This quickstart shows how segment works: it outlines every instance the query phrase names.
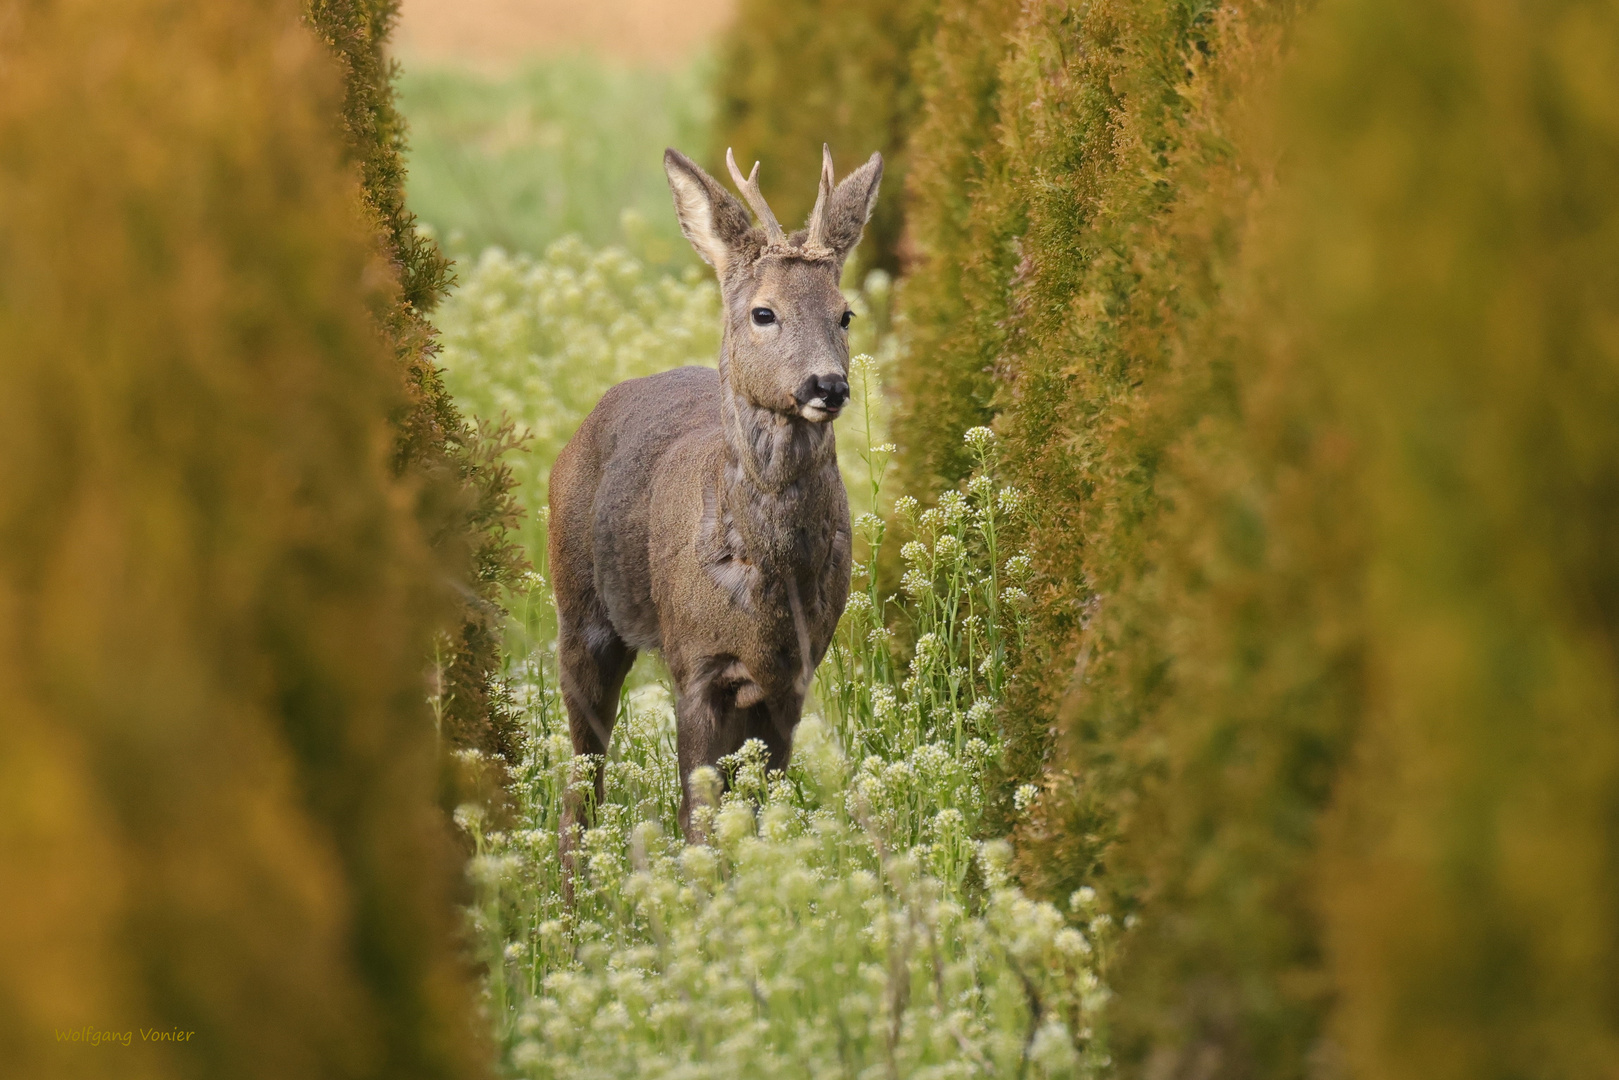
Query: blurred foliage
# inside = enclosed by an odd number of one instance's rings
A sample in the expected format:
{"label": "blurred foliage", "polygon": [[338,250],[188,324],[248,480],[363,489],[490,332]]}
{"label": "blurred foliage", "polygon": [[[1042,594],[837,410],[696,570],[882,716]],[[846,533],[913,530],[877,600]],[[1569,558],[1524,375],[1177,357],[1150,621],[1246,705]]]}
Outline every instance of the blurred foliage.
{"label": "blurred foliage", "polygon": [[[921,475],[961,475],[932,425],[939,416],[997,414],[1009,478],[1031,495],[1034,624],[1006,715],[1010,779],[1048,753],[1046,780],[1017,831],[1022,879],[1048,897],[1091,883],[1129,923],[1114,984],[1112,1047],[1125,1076],[1578,1076],[1610,1073],[1619,1059],[1614,811],[1619,782],[1614,646],[1615,324],[1619,116],[1602,84],[1619,47],[1612,5],[1327,0],[1318,14],[1294,3],[1050,3],[1022,4],[997,59],[987,29],[952,36],[944,16],[911,161],[940,160],[938,190],[913,179],[910,229],[954,229],[902,286],[900,319],[916,345],[904,358],[902,436]],[[962,4],[964,27],[991,9]]]}
{"label": "blurred foliage", "polygon": [[1310,31],[1282,122],[1296,160],[1272,274],[1312,329],[1310,364],[1338,399],[1357,453],[1354,504],[1369,554],[1360,572],[1366,666],[1362,735],[1336,801],[1321,870],[1321,898],[1339,1004],[1333,1027],[1356,1074],[1392,1078],[1592,1077],[1619,1073],[1619,425],[1619,101],[1619,7],[1595,0],[1535,4],[1332,0]]}
{"label": "blurred foliage", "polygon": [[[896,424],[908,486],[956,482],[966,465],[950,430],[1003,413],[1009,476],[1032,495],[1035,631],[1004,722],[1008,745],[1003,790],[1037,775],[1049,751],[1055,707],[1074,675],[1076,661],[1109,663],[1079,639],[1096,601],[1141,567],[1139,524],[1153,512],[1153,472],[1179,417],[1143,422],[1143,411],[1166,395],[1153,384],[1167,377],[1176,322],[1207,302],[1206,268],[1218,236],[1205,234],[1205,219],[1177,207],[1179,171],[1189,173],[1199,199],[1204,171],[1227,153],[1219,139],[1186,138],[1180,127],[1192,100],[1187,65],[1208,66],[1214,9],[1196,0],[1146,3],[966,4],[943,13],[926,71],[924,113],[911,142],[916,170],[908,223],[919,258],[900,291],[899,320],[907,341],[897,368],[900,398]],[[1054,895],[1090,879],[1114,810],[1091,806],[1052,831],[1067,847],[1062,860],[1040,860]]]}
{"label": "blurred foliage", "polygon": [[[1033,278],[1051,291],[1029,300],[1031,311],[1072,290],[1065,319],[1030,329],[1007,439],[1019,446],[1020,473],[1045,478],[1042,495],[1063,501],[1070,517],[1047,518],[1036,563],[1054,582],[1043,594],[1042,631],[1056,677],[1027,687],[1026,709],[1055,711],[1060,732],[1042,809],[1024,835],[1025,866],[1053,889],[1093,880],[1119,912],[1139,918],[1116,977],[1115,1046],[1127,1074],[1301,1077],[1333,1068],[1338,1056],[1322,1025],[1334,989],[1322,955],[1317,883],[1320,820],[1354,729],[1361,698],[1356,580],[1361,535],[1341,508],[1354,486],[1346,442],[1325,389],[1286,348],[1308,334],[1280,298],[1242,276],[1241,256],[1265,223],[1276,154],[1255,129],[1248,109],[1276,97],[1275,78],[1297,10],[1288,4],[1251,4],[1199,19],[1167,6],[1154,23],[1120,27],[1136,45],[1114,85],[1128,92],[1103,138],[1116,149],[1082,244],[1095,255],[1064,284],[1061,270]],[[1160,60],[1166,39],[1187,51],[1181,72]],[[1036,207],[1031,220],[1059,220]]]}
{"label": "blurred foliage", "polygon": [[[935,0],[743,0],[722,44],[716,90],[716,113],[708,166],[718,176],[725,176],[725,151],[730,146],[745,173],[759,160],[761,189],[784,227],[791,231],[807,218],[816,198],[823,143],[831,146],[840,178],[878,150],[885,155],[883,192],[855,260],[854,281],[874,267],[896,275],[904,262],[902,233],[908,166],[906,140],[920,101],[911,70],[913,52],[929,35]],[[961,427],[950,435],[959,444]]]}
{"label": "blurred foliage", "polygon": [[[1276,454],[1302,454],[1273,430],[1229,420],[1239,410],[1216,309],[1227,264],[1269,163],[1240,156],[1241,103],[1265,96],[1258,79],[1276,66],[1291,5],[1161,2],[968,6],[942,23],[913,161],[938,160],[913,187],[910,224],[923,257],[901,291],[901,319],[909,335],[897,429],[911,453],[910,475],[953,480],[963,467],[942,426],[994,414],[1006,438],[1006,476],[1030,493],[1033,627],[1005,712],[1004,791],[1046,769],[1044,791],[1019,817],[1020,874],[1040,894],[1055,897],[1094,884],[1119,916],[1141,916],[1117,980],[1115,1053],[1128,1075],[1148,1061],[1165,1075],[1217,1060],[1220,1075],[1292,1075],[1318,1044],[1322,981],[1307,862],[1341,737],[1334,725],[1351,706],[1328,661],[1237,681],[1186,628],[1200,616],[1242,639],[1258,669],[1302,635],[1332,594],[1312,600],[1287,565],[1201,564],[1214,538],[1252,539],[1257,512],[1237,499],[1205,508],[1212,517],[1171,536],[1163,517],[1233,483],[1264,484],[1276,465],[1226,472],[1234,441],[1268,439]],[[1196,476],[1164,473],[1181,456]],[[1285,378],[1274,389],[1283,400],[1296,390]]]}
{"label": "blurred foliage", "polygon": [[395,470],[412,479],[418,492],[417,511],[448,578],[464,583],[457,629],[434,648],[437,709],[442,728],[454,743],[517,760],[516,721],[499,689],[500,590],[515,582],[526,566],[520,547],[508,535],[521,513],[511,494],[513,480],[502,458],[510,437],[497,426],[474,427],[460,415],[434,363],[434,329],[427,317],[449,286],[449,265],[430,236],[417,229],[414,216],[405,206],[405,122],[395,104],[396,65],[384,51],[399,6],[398,0],[305,0],[305,18],[330,48],[343,75],[344,95],[340,113],[349,155],[362,177],[364,201],[400,285],[398,295],[379,316],[394,350],[408,398],[396,411]]}
{"label": "blurred foliage", "polygon": [[411,121],[410,205],[444,242],[476,252],[492,246],[537,255],[564,236],[575,235],[594,248],[626,243],[651,264],[677,270],[697,262],[671,211],[669,190],[660,163],[668,145],[700,154],[709,139],[709,64],[702,60],[675,71],[623,67],[586,56],[549,58],[502,77],[445,68],[425,68],[406,71],[399,81],[399,102]]}
{"label": "blurred foliage", "polygon": [[[377,327],[400,309],[395,273],[380,255],[336,127],[342,83],[291,0],[52,2],[0,6],[0,322],[7,421],[0,429],[0,657],[0,1060],[11,1077],[451,1077],[483,1074],[471,997],[454,943],[452,848],[433,802],[440,758],[423,700],[422,659],[448,601],[411,505],[417,483],[394,477],[395,417],[408,405],[394,351]],[[148,1042],[141,1030],[195,1032],[186,1042]],[[102,1030],[128,1034],[128,1046],[86,1038]]]}

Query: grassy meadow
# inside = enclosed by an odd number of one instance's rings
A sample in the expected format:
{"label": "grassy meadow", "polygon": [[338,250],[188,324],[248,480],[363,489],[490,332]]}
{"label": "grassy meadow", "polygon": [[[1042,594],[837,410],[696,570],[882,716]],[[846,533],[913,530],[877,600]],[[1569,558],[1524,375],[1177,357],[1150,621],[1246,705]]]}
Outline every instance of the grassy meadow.
{"label": "grassy meadow", "polygon": [[534,61],[503,75],[449,68],[404,69],[398,85],[398,101],[410,123],[409,175],[411,208],[454,252],[475,254],[493,246],[537,255],[563,237],[575,237],[594,249],[619,244],[654,266],[676,269],[699,264],[673,219],[660,159],[666,145],[701,153],[709,128],[708,62],[700,59],[671,70],[635,67],[583,55]]}
{"label": "grassy meadow", "polygon": [[[527,67],[503,82],[447,71],[407,74],[401,96],[414,126],[412,206],[455,257],[459,284],[435,315],[446,382],[463,411],[484,421],[513,421],[522,445],[505,455],[527,514],[516,531],[537,571],[509,596],[505,684],[526,736],[524,755],[505,779],[513,804],[501,816],[469,803],[456,816],[474,842],[472,928],[486,973],[486,1004],[508,1074],[519,1076],[1093,1076],[1108,1059],[1095,1024],[1112,925],[1085,890],[1056,905],[1029,900],[1008,876],[1009,847],[982,841],[982,816],[1001,748],[994,717],[1024,633],[1028,561],[1016,548],[1026,508],[1021,494],[996,482],[994,437],[986,428],[962,434],[977,469],[970,483],[926,509],[885,489],[893,454],[881,373],[894,354],[888,275],[874,270],[847,291],[855,311],[853,399],[839,426],[839,449],[859,537],[855,589],[833,650],[822,666],[789,772],[767,776],[752,744],[724,763],[702,818],[709,842],[689,848],[680,840],[672,697],[659,664],[645,656],[626,688],[607,764],[607,799],[580,843],[586,858],[572,907],[563,901],[557,832],[564,792],[589,771],[572,756],[554,662],[554,619],[545,575],[546,481],[554,456],[603,392],[618,381],[684,364],[714,364],[719,346],[719,287],[679,237],[659,160],[665,142],[703,145],[701,84],[692,77],[636,73],[574,59]],[[905,568],[898,592],[882,589],[883,548]],[[509,766],[465,751],[467,764],[501,772]]]}

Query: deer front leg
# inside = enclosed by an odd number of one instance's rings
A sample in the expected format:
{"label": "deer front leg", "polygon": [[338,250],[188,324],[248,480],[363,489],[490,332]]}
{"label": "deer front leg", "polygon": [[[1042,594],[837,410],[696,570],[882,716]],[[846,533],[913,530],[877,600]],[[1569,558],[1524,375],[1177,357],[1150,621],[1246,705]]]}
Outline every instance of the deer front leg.
{"label": "deer front leg", "polygon": [[715,766],[719,759],[739,749],[746,737],[744,715],[733,706],[734,690],[724,685],[718,676],[723,664],[696,664],[696,671],[673,673],[679,690],[676,703],[678,767],[682,791],[678,820],[687,843],[700,843],[704,838],[693,825],[694,794],[692,784],[692,772],[703,766]]}
{"label": "deer front leg", "polygon": [[[558,655],[560,681],[568,718],[574,756],[594,755],[598,759],[592,764],[593,810],[604,798],[604,761],[617,713],[620,690],[637,654],[612,629],[604,619],[559,620]],[[576,870],[574,852],[582,822],[591,817],[571,778],[564,793],[559,838],[565,896],[571,903],[573,874]]]}
{"label": "deer front leg", "polygon": [[772,773],[786,770],[790,760],[793,736],[802,714],[803,697],[792,694],[778,699],[765,701],[748,709],[744,739],[759,739],[767,748],[767,771]]}

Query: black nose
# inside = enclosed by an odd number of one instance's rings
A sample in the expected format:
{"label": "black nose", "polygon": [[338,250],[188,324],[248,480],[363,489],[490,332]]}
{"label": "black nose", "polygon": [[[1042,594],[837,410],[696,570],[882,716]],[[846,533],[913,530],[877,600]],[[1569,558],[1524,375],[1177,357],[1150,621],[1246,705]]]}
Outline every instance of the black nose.
{"label": "black nose", "polygon": [[849,387],[847,381],[840,375],[826,375],[824,376],[811,376],[805,380],[795,395],[797,402],[802,406],[819,399],[821,406],[829,411],[835,411],[841,408],[849,397]]}

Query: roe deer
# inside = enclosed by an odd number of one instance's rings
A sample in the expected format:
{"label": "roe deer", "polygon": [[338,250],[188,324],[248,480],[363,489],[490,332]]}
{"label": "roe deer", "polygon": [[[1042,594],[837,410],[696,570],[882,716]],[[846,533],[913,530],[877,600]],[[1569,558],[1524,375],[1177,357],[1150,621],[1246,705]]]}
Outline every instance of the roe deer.
{"label": "roe deer", "polygon": [[[860,239],[877,197],[883,162],[878,154],[835,186],[831,154],[824,148],[819,194],[805,229],[786,236],[758,189],[758,163],[745,180],[728,151],[728,169],[759,220],[754,226],[739,201],[687,157],[669,148],[663,161],[681,228],[700,256],[716,270],[723,296],[723,341],[718,370],[691,366],[621,383],[608,391],[561,452],[550,475],[550,556],[559,622],[557,655],[575,754],[606,754],[620,690],[638,650],[660,649],[675,686],[681,829],[693,840],[691,774],[757,737],[768,747],[768,769],[785,769],[812,675],[829,644],[850,588],[851,552],[847,496],[838,469],[832,424],[848,397],[850,311],[838,284],[845,259]],[[565,801],[561,841],[570,850],[580,801],[571,794]],[[597,767],[594,790],[602,798],[603,775]]]}

